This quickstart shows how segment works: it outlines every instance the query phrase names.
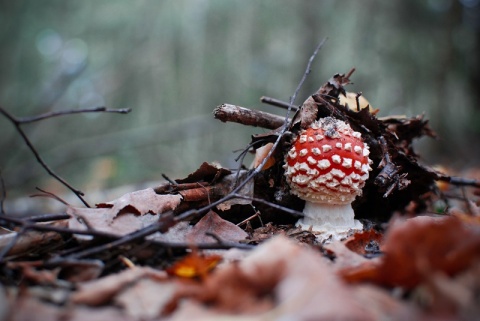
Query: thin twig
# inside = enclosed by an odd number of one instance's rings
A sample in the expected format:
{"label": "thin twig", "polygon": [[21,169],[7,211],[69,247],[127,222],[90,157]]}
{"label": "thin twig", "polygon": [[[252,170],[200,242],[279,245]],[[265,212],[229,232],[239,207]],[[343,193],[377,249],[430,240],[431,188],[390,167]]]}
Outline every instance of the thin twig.
{"label": "thin twig", "polygon": [[27,220],[33,222],[49,222],[63,220],[72,218],[71,217],[71,216],[67,214],[43,214],[39,215],[31,216],[27,217]]}
{"label": "thin twig", "polygon": [[290,214],[295,217],[303,217],[304,215],[302,212],[291,209],[259,198],[251,197],[239,194],[234,194],[235,198],[239,198],[249,200],[260,203],[270,206],[270,207],[287,213]]}
{"label": "thin twig", "polygon": [[448,182],[453,185],[462,186],[468,186],[480,188],[480,181],[478,180],[465,178],[452,176],[441,176],[436,180]]}
{"label": "thin twig", "polygon": [[41,192],[41,194],[33,194],[29,196],[32,197],[49,197],[54,199],[65,205],[69,206],[68,202],[67,202],[58,196],[53,193],[46,191],[38,187],[36,187],[37,190]]}
{"label": "thin twig", "polygon": [[166,174],[163,173],[160,175],[172,185],[174,186],[178,186],[178,183],[173,180],[166,175]]}
{"label": "thin twig", "polygon": [[0,112],[8,119],[13,123],[18,132],[21,136],[26,144],[34,155],[37,160],[40,164],[49,174],[55,178],[74,193],[82,202],[85,206],[90,207],[90,205],[83,199],[84,194],[82,191],[78,190],[72,186],[65,180],[53,171],[43,160],[21,127],[21,122],[16,118],[8,112],[1,107],[0,108]]}
{"label": "thin twig", "polygon": [[[290,104],[286,102],[273,98],[265,96],[262,96],[260,99],[261,102],[267,104],[284,109],[288,109]],[[298,110],[299,107],[297,106],[292,106],[291,110],[294,111]]]}
{"label": "thin twig", "polygon": [[259,217],[260,213],[259,211],[256,211],[255,214],[249,217],[237,224],[235,225],[240,226],[241,226],[245,224],[250,221],[256,217]]}
{"label": "thin twig", "polygon": [[131,108],[121,109],[109,109],[106,107],[102,106],[100,107],[90,108],[86,109],[82,109],[62,111],[58,111],[46,113],[36,116],[29,117],[17,118],[18,123],[23,124],[31,123],[49,118],[74,114],[83,113],[101,112],[106,113],[115,113],[126,114],[131,112]]}

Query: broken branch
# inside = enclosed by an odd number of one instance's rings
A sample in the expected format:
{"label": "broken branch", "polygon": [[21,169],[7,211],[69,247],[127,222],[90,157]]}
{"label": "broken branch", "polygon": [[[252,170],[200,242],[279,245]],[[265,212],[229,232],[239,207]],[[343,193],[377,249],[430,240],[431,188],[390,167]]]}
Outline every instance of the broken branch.
{"label": "broken branch", "polygon": [[228,104],[223,104],[214,109],[214,118],[221,120],[223,122],[233,122],[238,123],[244,125],[264,128],[269,129],[275,129],[283,125],[285,119],[284,117],[257,110],[252,110],[244,107]]}

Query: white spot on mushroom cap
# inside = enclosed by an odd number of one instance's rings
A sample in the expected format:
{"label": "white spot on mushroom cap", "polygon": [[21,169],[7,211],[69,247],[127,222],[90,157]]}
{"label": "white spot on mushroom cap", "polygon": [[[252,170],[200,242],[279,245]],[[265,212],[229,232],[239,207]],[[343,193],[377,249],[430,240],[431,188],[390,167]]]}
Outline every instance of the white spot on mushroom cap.
{"label": "white spot on mushroom cap", "polygon": [[361,139],[359,138],[361,138],[361,134],[358,132],[354,131],[352,134],[353,137]]}
{"label": "white spot on mushroom cap", "polygon": [[368,173],[369,171],[370,170],[371,170],[370,166],[367,164],[363,164],[361,169],[362,173]]}
{"label": "white spot on mushroom cap", "polygon": [[317,147],[315,147],[311,149],[312,153],[315,155],[320,155],[321,153],[320,149]]}
{"label": "white spot on mushroom cap", "polygon": [[318,162],[317,166],[321,169],[324,170],[330,167],[331,165],[330,161],[327,159],[323,159],[319,161]]}
{"label": "white spot on mushroom cap", "polygon": [[307,135],[300,135],[299,142],[301,143],[305,143],[307,140]]}
{"label": "white spot on mushroom cap", "polygon": [[341,142],[337,142],[335,145],[336,148],[341,149],[342,147],[342,143]]}
{"label": "white spot on mushroom cap", "polygon": [[324,137],[323,135],[319,134],[318,133],[315,137],[317,141],[321,141]]}
{"label": "white spot on mushroom cap", "polygon": [[341,163],[341,157],[338,155],[336,154],[331,157],[331,158],[334,163],[339,164]]}
{"label": "white spot on mushroom cap", "polygon": [[323,152],[327,152],[331,150],[332,150],[332,146],[327,144],[323,145],[322,144],[322,148]]}
{"label": "white spot on mushroom cap", "polygon": [[307,159],[307,160],[309,163],[309,164],[313,165],[317,163],[317,160],[315,159],[311,156],[310,155]]}
{"label": "white spot on mushroom cap", "polygon": [[369,156],[370,152],[368,148],[369,147],[365,147],[363,150],[363,156]]}
{"label": "white spot on mushroom cap", "polygon": [[353,172],[349,175],[352,179],[353,180],[358,181],[360,179],[360,175],[354,172]]}
{"label": "white spot on mushroom cap", "polygon": [[310,175],[306,175],[300,174],[292,177],[292,182],[303,185],[307,184],[311,179]]}
{"label": "white spot on mushroom cap", "polygon": [[297,163],[293,166],[300,171],[302,171],[307,172],[310,168],[307,163],[301,162],[303,163]]}
{"label": "white spot on mushroom cap", "polygon": [[304,149],[300,150],[299,155],[302,157],[306,155],[307,155],[308,151],[305,147]]}
{"label": "white spot on mushroom cap", "polygon": [[354,152],[360,155],[362,152],[362,147],[358,146],[357,144],[355,147],[354,145]]}
{"label": "white spot on mushroom cap", "polygon": [[339,185],[340,185],[338,181],[334,180],[327,182],[326,185],[328,187],[333,188]]}
{"label": "white spot on mushroom cap", "polygon": [[295,147],[292,147],[288,153],[288,158],[289,156],[292,160],[293,159],[297,157],[297,155]]}
{"label": "white spot on mushroom cap", "polygon": [[317,183],[322,184],[323,184],[328,181],[334,178],[333,177],[333,176],[330,172],[323,175],[318,176],[315,180]]}
{"label": "white spot on mushroom cap", "polygon": [[287,166],[286,169],[285,175],[290,176],[296,173],[297,172],[295,168],[293,167]]}
{"label": "white spot on mushroom cap", "polygon": [[352,162],[354,161],[350,158],[343,158],[343,161],[342,166],[346,168],[351,168],[352,166]]}
{"label": "white spot on mushroom cap", "polygon": [[342,185],[352,185],[353,182],[351,177],[349,176],[345,176],[341,182]]}
{"label": "white spot on mushroom cap", "polygon": [[350,151],[352,150],[352,144],[350,142],[346,142],[348,143],[345,143],[344,148],[345,150]]}
{"label": "white spot on mushroom cap", "polygon": [[355,160],[354,164],[354,168],[358,170],[360,170],[362,165],[360,161],[356,160]]}
{"label": "white spot on mushroom cap", "polygon": [[310,136],[308,138],[308,142],[314,142],[314,138]]}
{"label": "white spot on mushroom cap", "polygon": [[342,171],[339,169],[333,168],[335,169],[333,169],[329,172],[334,176],[341,178],[345,177],[346,174]]}

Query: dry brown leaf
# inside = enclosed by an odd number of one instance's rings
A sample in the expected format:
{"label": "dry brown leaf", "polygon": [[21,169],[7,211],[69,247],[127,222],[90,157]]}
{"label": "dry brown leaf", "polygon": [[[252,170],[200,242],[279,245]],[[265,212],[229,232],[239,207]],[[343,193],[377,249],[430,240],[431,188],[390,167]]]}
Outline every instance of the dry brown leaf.
{"label": "dry brown leaf", "polygon": [[100,260],[82,260],[80,261],[71,261],[63,263],[61,273],[62,279],[64,279],[74,283],[81,282],[89,281],[98,278],[104,269],[104,263]]}
{"label": "dry brown leaf", "polygon": [[142,278],[130,286],[123,290],[120,294],[116,296],[114,300],[118,305],[123,307],[124,311],[130,316],[138,320],[151,320],[159,316],[164,309],[166,304],[171,300],[177,288],[177,283],[170,281],[161,281],[150,278]]}
{"label": "dry brown leaf", "polygon": [[331,243],[324,245],[324,248],[329,251],[333,254],[335,258],[334,260],[333,267],[337,270],[359,266],[366,263],[370,262],[370,260],[359,254],[351,250],[346,246],[344,242],[335,241]]}
{"label": "dry brown leaf", "polygon": [[219,215],[212,211],[210,211],[195,225],[187,235],[188,242],[195,243],[216,243],[217,241],[211,236],[207,235],[207,233],[213,234],[224,241],[237,242],[243,240],[245,240],[248,235],[244,230],[232,223],[221,218]]}
{"label": "dry brown leaf", "polygon": [[159,195],[151,188],[135,191],[124,195],[116,200],[109,202],[96,204],[98,208],[112,208],[118,214],[125,212],[139,215],[148,213],[153,214],[160,214],[176,208],[181,200],[180,195]]}
{"label": "dry brown leaf", "polygon": [[[63,241],[61,235],[55,232],[27,230],[20,234],[19,236],[17,232],[10,231],[5,234],[0,235],[0,251],[4,249],[5,247],[10,246],[13,241],[15,242],[13,246],[6,254],[11,255],[16,255],[28,251],[32,251],[37,248],[44,246],[50,243],[58,243]],[[64,227],[67,225],[66,221],[57,221],[59,222],[37,223],[45,226],[60,227]]]}
{"label": "dry brown leaf", "polygon": [[127,286],[132,284],[143,277],[148,277],[160,280],[166,280],[168,276],[165,272],[146,267],[134,267],[134,268],[123,271],[117,274],[113,274],[100,279],[79,284],[78,289],[72,296],[71,300],[75,303],[90,305],[100,305],[105,303],[112,299],[116,295]]}
{"label": "dry brown leaf", "polygon": [[375,242],[379,246],[381,246],[383,239],[383,234],[376,231],[373,229],[366,231],[358,232],[348,238],[344,242],[346,247],[352,251],[359,254],[363,255],[367,254],[366,248],[370,242]]}
{"label": "dry brown leaf", "polygon": [[[275,289],[275,295],[279,304],[273,312],[278,318],[304,320],[372,320],[372,314],[363,305],[358,302],[353,294],[353,289],[343,283],[336,275],[333,269],[318,252],[314,252],[308,248],[303,248],[290,241],[274,238],[269,247],[264,247],[263,252],[257,253],[259,259],[268,255],[267,253],[277,253],[277,259],[285,262],[284,274]],[[278,266],[280,261],[270,267]]]}
{"label": "dry brown leaf", "polygon": [[[136,231],[149,225],[158,220],[158,215],[167,211],[175,209],[181,202],[181,195],[158,195],[151,188],[127,194],[111,202],[99,204],[99,208],[82,208],[68,207],[66,212],[73,217],[69,220],[69,228],[76,229],[87,229],[87,225],[94,229],[118,235],[124,235]],[[82,239],[87,237],[78,237]]]}
{"label": "dry brown leaf", "polygon": [[446,218],[418,217],[402,222],[394,222],[387,234],[384,245],[385,254],[379,264],[370,264],[357,269],[348,269],[341,272],[342,276],[349,282],[363,281],[372,281],[384,285],[411,288],[424,281],[429,274],[436,272],[441,272],[450,276],[454,275],[466,269],[475,261],[480,259],[480,225],[467,225],[457,218],[451,216]]}
{"label": "dry brown leaf", "polygon": [[184,179],[176,179],[175,181],[180,184],[183,183],[196,183],[202,181],[210,182],[214,179],[220,179],[226,175],[231,174],[231,171],[222,167],[218,164],[211,164],[204,161],[197,170],[190,174]]}

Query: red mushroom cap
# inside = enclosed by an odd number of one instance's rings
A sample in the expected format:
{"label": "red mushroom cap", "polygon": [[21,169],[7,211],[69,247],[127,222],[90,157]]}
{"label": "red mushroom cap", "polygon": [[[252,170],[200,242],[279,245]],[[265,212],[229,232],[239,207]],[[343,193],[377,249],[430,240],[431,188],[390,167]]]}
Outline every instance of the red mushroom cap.
{"label": "red mushroom cap", "polygon": [[315,122],[308,128],[299,133],[286,156],[284,168],[286,178],[292,193],[305,200],[311,202],[334,204],[350,204],[357,195],[361,195],[363,187],[369,176],[370,165],[371,161],[368,157],[369,153],[369,148],[363,141],[359,132],[353,131],[349,125],[343,121],[330,117],[326,117]]}

